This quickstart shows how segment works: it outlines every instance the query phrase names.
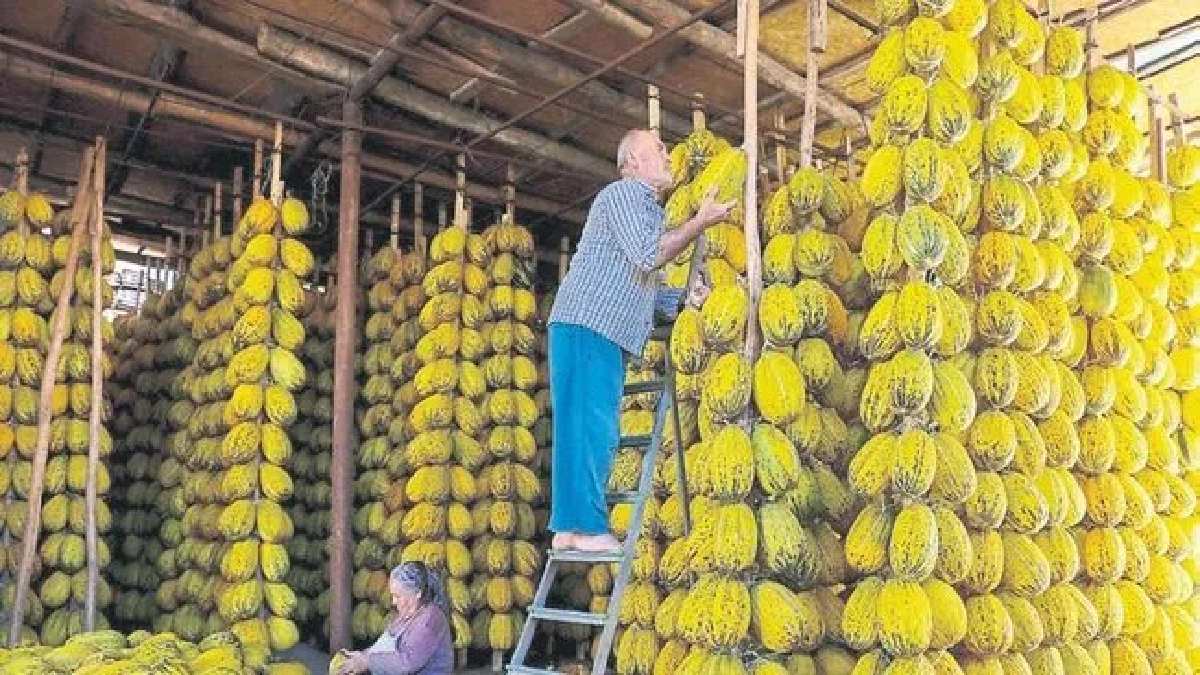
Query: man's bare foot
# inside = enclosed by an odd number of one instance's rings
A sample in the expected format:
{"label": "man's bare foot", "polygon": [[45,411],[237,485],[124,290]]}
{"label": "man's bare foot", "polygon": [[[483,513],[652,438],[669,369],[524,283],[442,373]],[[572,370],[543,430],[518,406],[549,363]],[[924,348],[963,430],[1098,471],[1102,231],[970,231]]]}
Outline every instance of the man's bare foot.
{"label": "man's bare foot", "polygon": [[556,550],[570,550],[574,548],[576,535],[568,532],[559,532],[561,533],[556,533],[552,539],[552,548]]}
{"label": "man's bare foot", "polygon": [[576,550],[590,552],[603,552],[616,551],[621,548],[621,542],[611,534],[606,533],[599,535],[575,535],[573,539],[572,545]]}

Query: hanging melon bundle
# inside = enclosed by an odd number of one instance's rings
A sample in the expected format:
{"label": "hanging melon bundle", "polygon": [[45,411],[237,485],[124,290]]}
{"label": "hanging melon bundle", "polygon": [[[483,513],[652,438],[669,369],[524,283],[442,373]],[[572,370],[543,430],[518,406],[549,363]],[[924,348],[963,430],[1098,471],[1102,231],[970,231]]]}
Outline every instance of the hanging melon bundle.
{"label": "hanging melon bundle", "polygon": [[155,632],[174,632],[187,639],[199,639],[226,626],[214,608],[212,591],[218,579],[222,543],[216,525],[220,513],[218,468],[221,457],[220,423],[227,393],[223,378],[223,367],[232,354],[232,342],[227,333],[237,318],[225,291],[225,273],[231,261],[229,237],[223,237],[199,250],[191,260],[183,289],[185,301],[177,314],[184,333],[177,339],[181,345],[190,336],[189,349],[168,350],[168,361],[179,371],[169,388],[170,402],[165,418],[165,452],[159,470],[161,524],[158,535],[164,551],[157,561],[162,583],[155,594],[160,613],[154,623]]}
{"label": "hanging melon bundle", "polygon": [[[1121,109],[1124,90],[1138,87],[1136,80],[1103,65],[1086,74],[1087,117],[1078,134],[1089,163],[1067,178],[1079,223],[1063,236],[1075,244],[1067,250],[1074,260],[1078,291],[1073,303],[1074,341],[1064,360],[1074,368],[1079,384],[1064,388],[1060,409],[1072,410],[1079,443],[1073,471],[1082,494],[1074,497],[1074,510],[1084,515],[1076,534],[1080,574],[1075,586],[1085,595],[1073,604],[1059,602],[1051,618],[1075,608],[1080,620],[1075,642],[1086,650],[1059,648],[1064,664],[1112,663],[1114,671],[1150,665],[1143,650],[1130,638],[1147,628],[1127,619],[1131,603],[1142,604],[1145,598],[1141,585],[1148,553],[1144,534],[1155,514],[1140,476],[1148,460],[1148,389],[1157,377],[1145,367],[1151,364],[1136,335],[1154,318],[1136,281],[1146,260],[1148,240],[1137,231],[1151,232],[1156,226],[1134,217],[1144,208],[1145,186],[1129,173],[1140,161],[1144,146],[1128,112]],[[1068,438],[1058,429],[1055,440]]]}
{"label": "hanging melon bundle", "polygon": [[[515,531],[518,518],[532,520],[532,514],[499,506],[493,510],[489,501],[476,503],[476,474],[488,461],[484,432],[485,415],[481,405],[487,387],[480,365],[491,344],[483,329],[486,308],[483,298],[489,284],[487,246],[481,235],[468,233],[464,224],[445,228],[433,238],[429,251],[429,264],[422,281],[424,304],[417,314],[415,325],[421,332],[406,369],[415,370],[411,392],[413,404],[407,416],[405,458],[411,475],[405,485],[405,502],[408,507],[402,523],[403,560],[419,560],[445,573],[452,606],[451,618],[456,648],[471,646],[473,633],[490,630],[477,613],[474,628],[460,609],[476,604],[465,583],[476,567],[467,544],[473,535],[488,530],[498,533]],[[533,522],[521,524],[533,529]]]}
{"label": "hanging melon bundle", "polygon": [[233,354],[224,369],[222,383],[229,393],[217,428],[225,432],[219,447],[221,504],[215,528],[225,543],[219,559],[220,581],[213,586],[218,615],[244,643],[275,652],[291,648],[300,638],[292,618],[297,602],[295,591],[285,583],[290,562],[287,547],[296,530],[284,506],[293,498],[294,484],[288,468],[293,450],[288,431],[298,416],[295,394],[305,383],[308,373],[296,354],[305,340],[304,326],[298,317],[305,311],[306,294],[300,280],[309,276],[314,268],[313,254],[296,238],[308,227],[308,215],[303,203],[290,197],[278,205],[256,196],[232,236],[231,249],[235,256],[226,281],[236,319],[229,337]]}
{"label": "hanging melon bundle", "polygon": [[109,546],[118,553],[111,572],[117,593],[112,617],[127,626],[151,626],[159,613],[155,595],[162,581],[157,563],[164,550],[159,534],[165,510],[160,503],[163,491],[158,479],[166,436],[165,422],[172,409],[171,387],[179,371],[178,364],[190,360],[195,348],[190,332],[177,315],[183,297],[182,286],[160,294],[147,295],[139,315],[126,317],[116,326],[118,344],[124,331],[127,339],[119,348],[113,386],[113,435],[117,442],[112,468],[115,523]]}
{"label": "hanging melon bundle", "polygon": [[[49,285],[40,285],[42,296],[29,306],[48,302],[59,293],[62,283],[75,283],[69,315],[69,326],[57,372],[52,405],[50,457],[47,463],[43,516],[44,543],[39,547],[45,566],[38,593],[47,612],[40,631],[41,644],[60,646],[67,638],[82,631],[87,575],[84,539],[86,533],[85,500],[88,449],[90,442],[92,302],[111,304],[113,292],[105,279],[99,289],[92,288],[90,237],[87,246],[82,247],[75,279],[66,279],[63,268],[56,271]],[[34,416],[26,422],[36,438],[38,382],[31,380],[36,368],[39,381],[42,364],[38,349],[17,350],[17,378],[27,378],[24,385],[14,389],[13,412],[32,408]],[[97,466],[96,527],[102,538],[112,526],[112,514],[105,499],[112,485],[107,463],[113,449],[111,437],[102,425],[99,443],[100,462]],[[106,577],[111,555],[106,545],[98,551],[101,574],[96,590],[97,626],[108,628],[104,614],[112,604],[113,594]],[[38,232],[25,237],[25,259],[38,247],[59,265],[65,265],[70,232],[59,233],[52,250]],[[108,231],[104,231],[101,256],[107,275],[116,261]],[[112,364],[106,353],[102,358],[105,380],[113,376]],[[104,342],[112,344],[111,324],[105,323]],[[5,238],[19,233],[12,230]]]}
{"label": "hanging melon bundle", "polygon": [[[1196,327],[1200,312],[1188,307],[1171,307],[1163,302],[1170,314],[1169,323],[1175,341],[1161,344],[1170,354],[1167,368],[1173,378],[1170,390],[1164,392],[1163,401],[1174,404],[1166,407],[1180,416],[1177,437],[1182,454],[1183,475],[1193,491],[1200,490],[1200,469],[1196,465],[1200,441],[1200,417],[1197,406],[1200,398],[1194,379],[1195,350],[1200,344],[1200,332]],[[1176,145],[1168,150],[1165,176],[1169,190],[1169,203],[1162,208],[1169,214],[1165,224],[1193,232],[1200,226],[1200,153],[1194,145]],[[1176,646],[1184,652],[1192,669],[1200,668],[1200,638],[1197,630],[1200,626],[1200,554],[1194,549],[1180,561],[1188,576],[1183,585],[1191,585],[1191,592],[1185,604],[1169,608],[1173,622]],[[1176,259],[1182,256],[1176,238],[1163,232],[1159,241],[1163,255],[1179,273]],[[1162,295],[1154,298],[1170,300],[1173,290],[1179,300],[1188,294],[1177,292],[1184,290],[1189,275],[1181,274],[1177,278],[1181,283],[1175,284],[1173,279],[1164,275],[1161,287]],[[1183,523],[1187,534],[1194,539],[1199,515],[1194,514]],[[1184,242],[1183,258],[1191,258],[1193,246],[1188,245],[1188,238],[1179,237]],[[1192,260],[1189,269],[1194,270],[1196,261]]]}
{"label": "hanging melon bundle", "polygon": [[[4,486],[6,515],[4,525],[4,567],[13,575],[19,566],[34,451],[36,444],[39,390],[45,353],[49,343],[48,319],[55,305],[46,280],[57,265],[53,249],[42,229],[56,219],[44,196],[26,196],[17,186],[0,195],[9,229],[0,239],[0,300],[4,341],[0,345],[6,370],[1,374],[4,404],[0,449],[4,449]],[[22,638],[34,640],[40,625],[41,639],[48,637],[61,644],[69,630],[79,631],[81,614],[77,613],[74,627],[61,610],[72,598],[74,577],[83,569],[86,583],[85,527],[82,495],[76,503],[67,489],[68,458],[62,446],[54,443],[46,467],[42,521],[42,541],[31,575],[31,591],[25,615],[27,628]],[[8,584],[0,601],[6,610],[11,608],[15,586]],[[106,564],[111,560],[108,547],[101,542],[102,562]],[[104,531],[112,522],[105,508]],[[45,623],[52,611],[57,615],[54,623]],[[44,586],[49,602],[39,597]],[[56,427],[62,433],[62,421]]]}
{"label": "hanging melon bundle", "polygon": [[848,645],[861,652],[858,668],[950,672],[960,669],[949,650],[971,644],[970,628],[989,632],[998,624],[978,621],[978,616],[1005,612],[993,595],[966,604],[953,585],[966,581],[977,554],[966,529],[978,468],[964,444],[977,413],[973,386],[956,361],[971,342],[976,328],[968,277],[971,246],[967,237],[978,221],[978,186],[971,176],[980,170],[976,147],[982,134],[970,89],[981,75],[974,43],[986,23],[987,8],[983,3],[922,2],[879,5],[885,23],[893,26],[874,55],[867,77],[884,96],[870,125],[872,145],[860,182],[864,199],[874,210],[859,247],[873,302],[864,314],[852,314],[849,332],[855,357],[867,360],[858,413],[868,436],[849,465],[849,485],[867,500],[845,536],[847,567],[860,578],[847,600],[840,627]]}
{"label": "hanging melon bundle", "polygon": [[1148,553],[1140,558],[1140,584],[1151,604],[1134,605],[1134,621],[1148,625],[1135,639],[1156,672],[1190,673],[1200,659],[1194,596],[1198,572],[1194,539],[1197,517],[1195,503],[1200,462],[1194,435],[1195,372],[1199,299],[1195,293],[1200,247],[1200,220],[1188,207],[1198,181],[1187,165],[1196,152],[1191,145],[1177,145],[1167,150],[1166,185],[1147,181],[1143,218],[1135,221],[1146,245],[1145,260],[1132,281],[1141,292],[1148,315],[1134,329],[1145,363],[1147,411],[1145,468],[1136,475],[1153,506],[1142,538]]}
{"label": "hanging melon bundle", "polygon": [[[480,332],[489,346],[479,368],[487,391],[480,406],[484,414],[483,444],[489,463],[478,471],[476,483],[477,512],[480,516],[471,548],[476,567],[470,593],[479,601],[472,631],[475,641],[494,651],[512,650],[525,620],[521,609],[531,604],[542,559],[534,540],[545,530],[545,520],[539,520],[533,508],[543,501],[542,483],[537,473],[539,454],[534,432],[540,413],[535,397],[538,382],[536,325],[538,305],[532,289],[535,270],[534,240],[528,229],[506,219],[483,232],[490,257],[487,268],[490,286],[484,297],[485,322]],[[488,514],[487,527],[479,527],[485,507]]]}
{"label": "hanging melon bundle", "polygon": [[327,632],[324,619],[328,614],[329,575],[326,544],[331,530],[330,512],[332,493],[330,474],[332,439],[333,332],[334,326],[332,289],[327,289],[324,294],[309,290],[305,307],[311,309],[301,317],[306,338],[298,352],[309,377],[297,395],[298,422],[292,430],[294,452],[289,469],[295,484],[295,496],[288,511],[295,526],[295,536],[286,544],[291,565],[285,581],[298,595],[293,619],[303,634],[323,634]]}
{"label": "hanging melon bundle", "polygon": [[[394,450],[403,439],[391,439],[389,432],[403,417],[393,404],[399,384],[392,378],[393,363],[399,355],[393,349],[398,324],[404,319],[404,304],[398,301],[399,290],[393,280],[393,270],[400,270],[402,256],[398,250],[385,245],[366,262],[363,272],[368,314],[362,331],[366,350],[362,360],[363,373],[358,395],[361,410],[357,416],[360,444],[358,449],[355,488],[356,513],[353,522],[356,539],[354,557],[355,573],[353,591],[356,602],[351,629],[356,640],[368,641],[386,628],[386,616],[392,607],[388,588],[389,554],[400,547],[403,512],[403,453]],[[393,313],[397,306],[401,311],[398,316]]]}

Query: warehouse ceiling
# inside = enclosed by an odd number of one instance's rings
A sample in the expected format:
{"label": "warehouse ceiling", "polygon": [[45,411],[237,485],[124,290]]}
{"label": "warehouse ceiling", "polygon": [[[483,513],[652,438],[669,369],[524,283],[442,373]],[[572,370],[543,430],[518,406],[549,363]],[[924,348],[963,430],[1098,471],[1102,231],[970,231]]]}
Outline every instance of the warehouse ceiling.
{"label": "warehouse ceiling", "polygon": [[[222,180],[228,198],[233,166],[249,166],[254,137],[268,137],[274,119],[285,119],[288,188],[300,196],[325,193],[327,201],[313,201],[329,223],[336,219],[338,120],[345,93],[378,55],[396,53],[398,62],[367,99],[363,217],[377,237],[386,232],[391,193],[400,191],[405,230],[411,220],[413,177],[426,184],[426,218],[431,221],[450,192],[456,146],[469,145],[467,177],[474,190],[477,222],[491,221],[510,160],[516,174],[519,214],[547,244],[577,232],[591,194],[610,177],[613,151],[623,129],[643,124],[648,83],[659,87],[665,137],[678,138],[688,130],[693,94],[701,94],[709,125],[734,140],[740,136],[741,71],[733,52],[734,0],[74,0],[46,0],[34,3],[0,3],[0,176],[5,182],[20,147],[29,149],[34,186],[64,195],[77,173],[79,147],[99,133],[109,136],[109,202],[130,234],[152,236],[164,225],[191,226],[201,194]],[[1068,0],[1051,6],[1054,19],[1082,25],[1092,4],[1099,11],[1098,49],[1120,67],[1127,66],[1126,47],[1134,43],[1136,66],[1158,93],[1177,92],[1182,110],[1200,111],[1199,19],[1193,3],[1180,0]],[[874,104],[861,76],[878,31],[872,0],[829,0],[829,46],[820,60],[818,157],[842,157],[843,139],[861,137],[861,122]],[[808,3],[804,0],[761,0],[764,65],[760,93],[760,129],[771,130],[780,118],[790,145],[798,136],[801,99],[795,87],[804,71]],[[668,30],[685,18],[696,21],[675,32]]]}

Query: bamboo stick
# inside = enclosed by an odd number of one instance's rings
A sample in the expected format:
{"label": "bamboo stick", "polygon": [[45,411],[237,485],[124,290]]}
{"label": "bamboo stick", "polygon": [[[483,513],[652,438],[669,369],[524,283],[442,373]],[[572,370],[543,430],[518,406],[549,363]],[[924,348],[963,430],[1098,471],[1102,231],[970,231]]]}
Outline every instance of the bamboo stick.
{"label": "bamboo stick", "polygon": [[95,630],[97,607],[96,597],[99,579],[97,504],[97,476],[100,457],[101,421],[103,410],[103,337],[102,332],[103,312],[103,266],[101,252],[104,210],[106,140],[101,136],[96,139],[97,150],[93,182],[95,197],[94,212],[89,222],[91,238],[92,293],[91,312],[91,399],[89,413],[89,444],[86,469],[85,498],[87,576],[84,609],[83,628],[86,633]]}
{"label": "bamboo stick", "polygon": [[[52,403],[57,367],[63,349],[74,283],[64,283],[59,293],[51,323],[50,342],[44,363],[39,395],[38,424],[28,495],[28,509],[23,533],[22,548],[15,584],[14,599],[9,628],[8,645],[14,648],[20,641],[34,558],[37,554],[37,541],[40,533],[42,502],[50,438]],[[76,271],[86,223],[95,205],[92,196],[91,180],[96,149],[90,148],[83,153],[78,188],[70,219],[72,231],[63,278],[73,279]]]}
{"label": "bamboo stick", "polygon": [[656,85],[647,85],[648,111],[649,128],[657,133],[661,133],[662,120],[661,105],[661,101],[659,89]]}
{"label": "bamboo stick", "polygon": [[763,286],[760,236],[758,228],[757,174],[758,158],[758,80],[759,0],[746,0],[740,8],[745,13],[745,39],[746,53],[743,78],[744,131],[743,136],[747,162],[743,215],[743,222],[747,258],[746,269],[750,300],[748,314],[745,354],[752,363],[756,360],[762,345],[762,333],[756,318],[759,299]]}

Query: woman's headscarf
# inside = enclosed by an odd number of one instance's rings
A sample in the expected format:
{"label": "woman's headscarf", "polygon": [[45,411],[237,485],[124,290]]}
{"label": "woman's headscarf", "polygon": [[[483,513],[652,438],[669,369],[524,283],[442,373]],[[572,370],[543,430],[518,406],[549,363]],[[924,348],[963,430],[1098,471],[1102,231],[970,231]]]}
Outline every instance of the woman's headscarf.
{"label": "woman's headscarf", "polygon": [[443,583],[440,574],[420,562],[412,561],[400,564],[391,570],[390,581],[412,590],[418,594],[422,604],[433,603],[444,611],[448,611],[448,603]]}

